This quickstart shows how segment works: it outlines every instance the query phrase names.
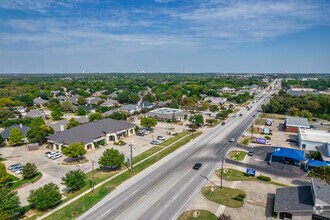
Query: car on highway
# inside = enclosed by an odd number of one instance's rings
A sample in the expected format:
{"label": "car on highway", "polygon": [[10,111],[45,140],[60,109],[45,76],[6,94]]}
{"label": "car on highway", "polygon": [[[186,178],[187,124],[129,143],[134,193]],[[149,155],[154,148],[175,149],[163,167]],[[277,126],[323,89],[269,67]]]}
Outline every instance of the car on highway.
{"label": "car on highway", "polygon": [[165,137],[161,136],[157,136],[157,139],[163,141],[167,140],[166,139]]}
{"label": "car on highway", "polygon": [[252,115],[252,117],[255,117],[255,115]]}
{"label": "car on highway", "polygon": [[242,114],[239,114],[239,116],[242,116]]}
{"label": "car on highway", "polygon": [[159,145],[159,142],[155,140],[152,140],[150,143],[150,144],[155,145]]}
{"label": "car on highway", "polygon": [[222,121],[221,125],[225,125],[227,123],[223,122]]}
{"label": "car on highway", "polygon": [[236,117],[236,114],[234,114],[233,117]]}
{"label": "car on highway", "polygon": [[230,142],[234,142],[236,140],[234,138],[230,138],[229,141]]}
{"label": "car on highway", "polygon": [[196,163],[193,167],[194,170],[198,170],[202,167],[202,163]]}
{"label": "car on highway", "polygon": [[248,153],[249,156],[254,156],[254,150],[249,150]]}

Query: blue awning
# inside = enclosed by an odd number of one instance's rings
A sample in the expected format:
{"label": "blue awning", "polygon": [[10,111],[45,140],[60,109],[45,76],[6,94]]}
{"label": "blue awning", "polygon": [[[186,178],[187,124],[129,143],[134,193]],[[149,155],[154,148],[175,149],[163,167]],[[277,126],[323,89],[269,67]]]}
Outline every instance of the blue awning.
{"label": "blue awning", "polygon": [[308,160],[308,166],[314,167],[325,166],[330,166],[330,164],[327,163],[327,162],[315,160]]}
{"label": "blue awning", "polygon": [[304,151],[300,150],[292,149],[288,148],[274,147],[274,151],[272,152],[272,156],[284,157],[293,159],[297,161],[301,161],[305,159],[304,156]]}

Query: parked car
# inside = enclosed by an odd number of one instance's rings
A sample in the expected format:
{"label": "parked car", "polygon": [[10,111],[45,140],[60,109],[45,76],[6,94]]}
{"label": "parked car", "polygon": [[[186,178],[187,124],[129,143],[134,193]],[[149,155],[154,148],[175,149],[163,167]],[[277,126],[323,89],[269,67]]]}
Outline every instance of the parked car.
{"label": "parked car", "polygon": [[227,124],[223,121],[221,124],[222,125],[223,125]]}
{"label": "parked car", "polygon": [[267,140],[266,143],[266,145],[271,145],[271,141]]}
{"label": "parked car", "polygon": [[236,140],[234,138],[230,138],[229,141],[230,142],[234,142]]}
{"label": "parked car", "polygon": [[12,171],[16,174],[22,174],[23,170],[23,168],[18,168],[20,169],[16,169],[15,171]]}
{"label": "parked car", "polygon": [[167,139],[165,137],[161,136],[157,136],[157,139],[160,140],[165,141]]}
{"label": "parked car", "polygon": [[150,143],[150,144],[155,145],[159,145],[159,142],[155,140],[152,140]]}
{"label": "parked car", "polygon": [[54,160],[63,156],[62,155],[61,153],[56,153],[52,155],[51,159]]}
{"label": "parked car", "polygon": [[193,167],[193,169],[198,170],[202,167],[202,163],[196,163]]}
{"label": "parked car", "polygon": [[249,150],[248,153],[249,156],[254,156],[254,150]]}
{"label": "parked car", "polygon": [[137,136],[143,136],[146,135],[142,132],[139,132],[138,131]]}
{"label": "parked car", "polygon": [[16,164],[14,164],[10,166],[6,169],[11,170],[12,170],[22,167],[22,164],[18,163]]}
{"label": "parked car", "polygon": [[48,155],[54,153],[50,151],[46,152],[45,153],[45,157],[48,157]]}
{"label": "parked car", "polygon": [[146,129],[142,129],[141,132],[145,134],[143,135],[149,134],[151,132]]}

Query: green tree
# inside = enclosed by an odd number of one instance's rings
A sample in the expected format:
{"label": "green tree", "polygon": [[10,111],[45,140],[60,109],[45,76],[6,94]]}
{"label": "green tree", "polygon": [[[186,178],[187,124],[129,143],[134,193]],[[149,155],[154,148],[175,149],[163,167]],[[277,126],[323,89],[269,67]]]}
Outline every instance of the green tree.
{"label": "green tree", "polygon": [[196,123],[192,123],[188,125],[191,130],[192,131],[196,131],[198,129],[198,125]]}
{"label": "green tree", "polygon": [[189,121],[198,125],[198,126],[202,126],[204,124],[204,120],[203,115],[199,114],[195,115],[190,116]]}
{"label": "green tree", "polygon": [[5,185],[6,185],[9,180],[10,180],[10,176],[7,172],[5,164],[1,162],[0,165],[0,188]]}
{"label": "green tree", "polygon": [[300,110],[298,109],[300,108],[292,107],[289,109],[289,114],[292,116],[298,116]]}
{"label": "green tree", "polygon": [[0,133],[0,147],[4,146],[5,144],[4,145],[5,140]]}
{"label": "green tree", "polygon": [[218,219],[221,220],[232,220],[232,217],[229,215],[221,214]]}
{"label": "green tree", "polygon": [[81,107],[80,106],[77,110],[77,115],[83,116],[81,115],[86,115],[87,113],[85,109]]}
{"label": "green tree", "polygon": [[103,153],[103,154],[99,160],[99,164],[102,166],[109,167],[120,167],[122,164],[124,160],[124,155],[117,150],[112,148],[110,149],[106,149]]}
{"label": "green tree", "polygon": [[5,187],[0,187],[0,219],[5,220],[9,220],[14,219],[14,215],[16,211],[18,211],[20,207],[20,203],[19,198],[17,194],[17,192],[11,191],[9,188]]}
{"label": "green tree", "polygon": [[91,122],[96,120],[100,120],[104,118],[103,117],[101,113],[97,112],[93,113],[92,112],[89,116],[89,121]]}
{"label": "green tree", "polygon": [[220,110],[219,109],[217,105],[211,105],[209,108],[211,112],[215,112]]}
{"label": "green tree", "polygon": [[58,108],[58,107],[54,109],[53,110],[51,113],[52,118],[55,120],[60,120],[62,118],[63,114],[61,110],[61,108]]}
{"label": "green tree", "polygon": [[5,108],[0,108],[0,122],[2,122],[10,118],[13,118],[15,116],[14,112]]}
{"label": "green tree", "polygon": [[155,126],[157,125],[157,120],[153,118],[149,118],[147,116],[146,118],[142,118],[140,123],[141,125],[142,126],[146,128],[156,127]]}
{"label": "green tree", "polygon": [[321,167],[317,167],[313,169],[308,172],[308,177],[312,177],[326,181],[329,185],[330,183],[330,166],[319,166]]}
{"label": "green tree", "polygon": [[77,101],[79,105],[85,105],[86,103],[86,99],[82,96],[80,96]]}
{"label": "green tree", "polygon": [[147,101],[151,103],[155,101],[155,98],[152,94],[148,93],[143,97],[143,100]]}
{"label": "green tree", "polygon": [[19,128],[13,128],[10,132],[10,134],[8,138],[9,140],[9,144],[13,146],[23,144],[23,140],[24,136],[22,132]]}
{"label": "green tree", "polygon": [[126,120],[127,118],[127,114],[124,112],[113,112],[109,117],[109,118],[117,120]]}
{"label": "green tree", "polygon": [[198,110],[202,111],[206,111],[209,107],[208,108],[208,103],[204,102],[199,106],[198,105]]}
{"label": "green tree", "polygon": [[68,129],[72,128],[78,126],[79,126],[80,123],[76,120],[77,119],[72,118],[68,121],[67,128]]}
{"label": "green tree", "polygon": [[312,120],[313,115],[312,114],[312,113],[306,110],[303,110],[299,112],[299,116],[307,118],[309,121]]}
{"label": "green tree", "polygon": [[30,121],[29,126],[30,128],[39,127],[42,125],[46,124],[45,123],[43,119],[39,117],[35,118],[33,118],[31,122]]}
{"label": "green tree", "polygon": [[72,170],[66,173],[64,177],[62,177],[63,184],[67,187],[68,187],[70,192],[75,192],[79,190],[86,185],[86,176],[84,172],[82,170],[78,169],[79,170]]}
{"label": "green tree", "polygon": [[28,198],[28,201],[32,207],[42,211],[55,206],[61,201],[61,195],[59,189],[57,185],[53,183],[49,183],[41,187],[36,190],[32,190]]}
{"label": "green tree", "polygon": [[23,170],[22,174],[25,180],[26,179],[30,179],[37,175],[38,171],[38,170],[35,164],[33,163],[28,163],[30,162],[26,163],[27,164],[23,166]]}
{"label": "green tree", "polygon": [[66,100],[67,101],[63,101],[61,104],[61,109],[65,112],[71,112],[72,110],[72,105],[70,101]]}
{"label": "green tree", "polygon": [[134,93],[135,94],[131,94],[129,97],[129,103],[133,103],[134,104],[138,102],[140,100],[140,96],[139,95]]}
{"label": "green tree", "polygon": [[80,157],[86,154],[87,152],[83,145],[83,144],[76,142],[69,144],[68,147],[61,148],[64,155],[73,158],[75,160]]}
{"label": "green tree", "polygon": [[216,119],[206,119],[206,123],[207,123],[212,126],[212,125],[217,123],[219,121]]}
{"label": "green tree", "polygon": [[29,131],[27,132],[27,136],[28,140],[32,143],[44,143],[46,140],[46,136],[48,136],[50,134],[54,133],[54,130],[50,127],[44,124],[41,125],[36,127],[31,127]]}

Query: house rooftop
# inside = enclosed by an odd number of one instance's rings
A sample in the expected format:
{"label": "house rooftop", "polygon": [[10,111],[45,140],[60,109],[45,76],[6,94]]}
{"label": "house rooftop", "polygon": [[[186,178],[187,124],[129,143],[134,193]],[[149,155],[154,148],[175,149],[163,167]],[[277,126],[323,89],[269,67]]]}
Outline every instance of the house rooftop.
{"label": "house rooftop", "polygon": [[10,133],[13,128],[17,128],[21,130],[23,134],[24,135],[28,134],[27,133],[30,129],[30,127],[28,126],[15,124],[13,125],[12,125],[4,130],[4,131],[1,132],[1,136],[5,139],[7,139],[10,135]]}
{"label": "house rooftop", "polygon": [[158,108],[160,109],[156,109],[149,112],[151,113],[166,114],[171,115],[176,114],[182,112],[183,112],[183,111],[179,109],[169,108]]}
{"label": "house rooftop", "polygon": [[330,132],[325,131],[321,130],[309,129],[303,128],[299,128],[299,131],[301,136],[301,140],[305,141],[318,142],[326,143],[330,143]]}
{"label": "house rooftop", "polygon": [[307,119],[308,118],[299,117],[287,116],[286,120],[286,124],[287,126],[302,127],[310,128],[310,125]]}
{"label": "house rooftop", "polygon": [[314,191],[316,198],[322,201],[328,205],[329,207],[330,205],[330,185],[324,181],[314,178],[312,178],[312,187]]}

